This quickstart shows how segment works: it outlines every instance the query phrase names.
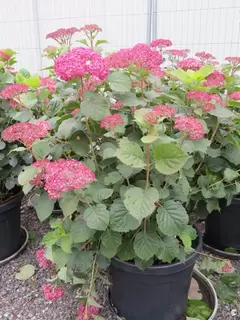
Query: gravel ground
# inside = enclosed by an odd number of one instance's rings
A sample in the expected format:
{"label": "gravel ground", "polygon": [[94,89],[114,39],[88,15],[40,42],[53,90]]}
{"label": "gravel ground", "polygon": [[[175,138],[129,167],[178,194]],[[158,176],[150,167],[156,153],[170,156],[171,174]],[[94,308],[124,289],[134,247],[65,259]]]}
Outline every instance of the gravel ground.
{"label": "gravel ground", "polygon": [[[67,286],[64,297],[54,302],[47,302],[44,298],[41,289],[42,284],[45,283],[49,275],[47,271],[40,269],[36,263],[35,256],[35,250],[41,247],[40,242],[43,235],[48,229],[48,225],[40,223],[36,217],[35,213],[30,209],[25,209],[22,218],[22,225],[32,232],[36,232],[36,237],[30,241],[25,251],[12,261],[0,267],[0,319],[8,320],[12,319],[29,320],[76,320],[76,311],[78,303],[76,297],[76,292],[72,292]],[[240,320],[240,313],[235,305],[225,305],[220,306],[216,320]],[[118,318],[113,314],[109,305],[107,295],[108,291],[106,285],[99,284],[99,293],[104,307],[102,315],[109,320],[117,320]],[[19,268],[27,264],[35,264],[36,270],[34,277],[29,280],[23,281],[15,280],[15,275]],[[236,269],[240,272],[240,261],[233,263]]]}

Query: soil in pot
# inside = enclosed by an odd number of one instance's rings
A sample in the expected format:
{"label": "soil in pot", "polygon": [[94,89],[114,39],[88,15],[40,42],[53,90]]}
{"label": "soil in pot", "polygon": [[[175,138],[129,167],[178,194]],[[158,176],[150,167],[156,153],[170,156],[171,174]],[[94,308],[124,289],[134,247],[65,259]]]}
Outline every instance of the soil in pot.
{"label": "soil in pot", "polygon": [[129,320],[144,320],[148,319],[155,320],[177,320],[184,319],[188,296],[189,289],[194,265],[198,257],[198,253],[202,248],[202,239],[199,233],[197,248],[195,252],[188,257],[184,262],[179,262],[171,264],[165,264],[155,265],[143,271],[139,269],[131,262],[123,262],[117,258],[113,258],[110,269],[111,279],[112,285],[110,289],[111,301],[118,311],[120,316]]}
{"label": "soil in pot", "polygon": [[18,193],[7,200],[6,200],[0,204],[0,261],[5,259],[12,255],[18,250],[20,246],[21,234],[21,224],[20,220],[21,214],[20,215],[21,207],[21,202],[23,195],[18,189]]}
{"label": "soil in pot", "polygon": [[235,251],[240,252],[240,230],[239,232],[240,224],[240,198],[234,198],[230,206],[225,206],[224,202],[221,203],[221,212],[217,211],[214,211],[210,214],[208,216],[206,220],[205,227],[204,243],[219,250],[223,251],[227,251],[228,247]]}

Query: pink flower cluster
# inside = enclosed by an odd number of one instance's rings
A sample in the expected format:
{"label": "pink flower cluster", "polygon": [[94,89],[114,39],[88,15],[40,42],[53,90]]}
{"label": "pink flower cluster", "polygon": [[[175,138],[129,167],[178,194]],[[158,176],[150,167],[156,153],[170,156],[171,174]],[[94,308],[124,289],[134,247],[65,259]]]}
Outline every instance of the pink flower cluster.
{"label": "pink flower cluster", "polygon": [[100,32],[103,30],[96,24],[87,24],[89,25],[85,25],[85,26],[80,28],[79,31],[88,32],[92,33],[95,32]]}
{"label": "pink flower cluster", "polygon": [[223,74],[216,70],[208,76],[206,78],[203,82],[203,86],[212,87],[219,87],[223,86],[225,82],[225,78]]}
{"label": "pink flower cluster", "polygon": [[46,269],[53,266],[53,265],[52,261],[48,260],[45,256],[45,249],[40,249],[36,251],[36,259],[38,262],[40,267],[44,269]]}
{"label": "pink flower cluster", "polygon": [[24,84],[14,84],[10,85],[1,91],[1,95],[4,100],[16,98],[18,96],[23,93],[26,93],[28,90],[28,86]]}
{"label": "pink flower cluster", "polygon": [[76,27],[72,27],[70,28],[62,28],[55,31],[51,33],[47,34],[46,39],[52,39],[56,41],[61,45],[67,44],[65,45],[70,45],[72,37],[75,33],[79,32],[79,29],[75,28]]}
{"label": "pink flower cluster", "polygon": [[202,107],[202,110],[206,112],[209,112],[216,109],[216,108],[215,104],[208,102],[209,103],[205,103]]}
{"label": "pink flower cluster", "polygon": [[8,61],[10,58],[10,56],[2,50],[0,50],[0,61]]}
{"label": "pink flower cluster", "polygon": [[2,136],[2,140],[10,142],[15,141],[19,141],[25,145],[25,146],[30,147],[34,141],[35,141],[46,136],[51,127],[50,127],[49,123],[41,120],[39,120],[36,124],[27,122],[23,123],[17,123],[10,126],[4,130],[3,129]]}
{"label": "pink flower cluster", "polygon": [[240,64],[240,57],[226,57],[225,60],[226,60],[234,66],[236,66]]}
{"label": "pink flower cluster", "polygon": [[121,108],[123,105],[124,104],[120,101],[118,101],[108,107],[111,109],[121,109]]}
{"label": "pink flower cluster", "polygon": [[237,92],[233,92],[230,96],[230,99],[238,101],[240,101],[240,91],[235,91]]}
{"label": "pink flower cluster", "polygon": [[230,261],[226,261],[226,262],[222,268],[222,272],[227,273],[233,272],[234,270],[234,268],[231,262]]}
{"label": "pink flower cluster", "polygon": [[192,58],[187,58],[183,60],[178,63],[177,67],[182,69],[186,71],[189,70],[197,71],[198,70],[203,66],[203,63],[199,60]]}
{"label": "pink flower cluster", "polygon": [[93,306],[88,305],[87,307],[85,303],[81,303],[83,304],[80,304],[77,311],[77,316],[78,314],[77,320],[93,320],[93,316],[99,314],[100,310],[100,308]]}
{"label": "pink flower cluster", "polygon": [[171,40],[165,39],[155,39],[157,40],[153,40],[150,44],[151,47],[157,47],[162,49],[163,48],[167,47],[172,46],[172,44]]}
{"label": "pink flower cluster", "polygon": [[32,164],[34,166],[41,169],[42,171],[36,175],[30,183],[35,185],[44,187],[48,193],[50,198],[56,200],[61,198],[62,192],[67,192],[73,190],[81,189],[85,188],[87,184],[93,182],[95,179],[95,175],[85,164],[74,159],[69,160],[61,159],[56,160],[52,162],[46,159],[47,160],[39,160]]}
{"label": "pink flower cluster", "polygon": [[197,140],[203,138],[204,138],[204,129],[202,123],[196,119],[192,117],[186,116],[182,116],[177,118],[176,117],[175,124],[174,128],[187,134],[188,134],[190,139],[193,140]]}
{"label": "pink flower cluster", "polygon": [[183,58],[187,57],[187,56],[190,51],[189,49],[173,49],[169,50],[169,49],[164,52],[171,55],[175,58],[177,57],[181,57]]}
{"label": "pink flower cluster", "polygon": [[71,112],[71,114],[74,118],[78,113],[80,110],[80,108],[77,108],[75,109]]}
{"label": "pink flower cluster", "polygon": [[74,48],[70,51],[58,57],[55,62],[54,69],[59,78],[66,81],[76,78],[81,78],[89,75],[100,81],[104,81],[108,75],[109,72],[107,68],[101,55],[94,51],[88,48],[84,48],[78,47],[80,48]]}
{"label": "pink flower cluster", "polygon": [[44,87],[45,88],[52,94],[56,92],[56,82],[53,80],[47,77],[42,77],[40,80],[40,87]]}
{"label": "pink flower cluster", "polygon": [[159,106],[155,106],[151,111],[144,115],[144,119],[148,124],[152,125],[156,125],[160,117],[165,117],[169,118],[175,115],[176,113],[176,109],[170,106],[165,105],[161,105]]}
{"label": "pink flower cluster", "polygon": [[43,285],[42,286],[42,290],[44,294],[45,299],[51,301],[57,300],[63,296],[64,296],[64,291],[62,287],[58,286],[59,287],[54,286],[51,284],[45,284]]}
{"label": "pink flower cluster", "polygon": [[210,95],[208,93],[204,91],[189,91],[188,95],[188,99],[196,101],[196,102],[201,103],[209,102],[211,99]]}
{"label": "pink flower cluster", "polygon": [[111,131],[113,130],[118,126],[124,124],[124,121],[120,114],[115,114],[113,115],[109,115],[104,117],[101,122],[100,125],[100,127],[106,129],[107,131]]}
{"label": "pink flower cluster", "polygon": [[204,51],[200,52],[198,52],[194,55],[197,57],[203,60],[215,60],[216,58],[211,54]]}

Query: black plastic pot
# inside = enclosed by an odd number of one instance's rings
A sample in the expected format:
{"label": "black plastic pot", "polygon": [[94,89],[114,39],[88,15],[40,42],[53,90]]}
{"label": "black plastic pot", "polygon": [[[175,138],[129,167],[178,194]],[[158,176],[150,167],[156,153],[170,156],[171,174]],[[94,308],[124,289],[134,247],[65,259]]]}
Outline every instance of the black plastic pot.
{"label": "black plastic pot", "polygon": [[230,206],[224,206],[224,203],[221,203],[221,211],[214,211],[210,214],[208,216],[206,220],[205,225],[204,243],[219,250],[223,250],[227,248],[233,248],[240,251],[240,198],[234,198]]}
{"label": "black plastic pot", "polygon": [[188,292],[192,276],[194,265],[198,257],[198,252],[202,251],[202,238],[199,232],[197,250],[183,262],[157,265],[146,269],[143,271],[137,268],[133,263],[120,261],[118,258],[113,258],[110,268],[110,272],[112,279],[112,285],[110,289],[110,295],[112,303],[117,310],[119,316],[129,320],[176,320],[185,319],[184,313],[185,313],[188,297]]}
{"label": "black plastic pot", "polygon": [[5,259],[15,253],[19,249],[21,240],[21,229],[20,218],[21,214],[20,213],[21,202],[23,195],[22,191],[2,204],[0,206],[0,261]]}

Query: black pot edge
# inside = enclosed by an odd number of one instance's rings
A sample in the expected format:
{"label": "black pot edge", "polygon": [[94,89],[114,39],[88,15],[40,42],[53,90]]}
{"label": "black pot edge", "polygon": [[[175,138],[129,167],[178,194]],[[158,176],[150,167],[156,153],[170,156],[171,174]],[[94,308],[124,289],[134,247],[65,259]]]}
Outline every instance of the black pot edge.
{"label": "black pot edge", "polygon": [[[165,264],[157,266],[153,266],[145,269],[144,271],[148,273],[149,274],[158,274],[158,272],[165,275],[179,272],[183,270],[196,261],[203,247],[203,241],[202,234],[199,229],[195,226],[198,236],[198,242],[197,246],[195,250],[186,260],[182,262],[178,262],[171,264]],[[116,257],[113,257],[111,263],[112,263],[114,267],[122,269],[132,273],[142,273],[143,271],[133,264],[126,261],[122,261]]]}
{"label": "black pot edge", "polygon": [[22,190],[20,191],[16,194],[7,200],[5,201],[1,204],[0,205],[0,214],[5,212],[5,211],[10,209],[15,206],[16,201],[17,202],[21,202],[22,199],[24,195]]}
{"label": "black pot edge", "polygon": [[[198,283],[201,281],[209,291],[210,292],[212,296],[212,300],[214,301],[214,305],[209,306],[211,307],[213,311],[210,318],[207,320],[213,320],[215,317],[217,313],[218,307],[218,300],[216,292],[212,284],[209,279],[204,276],[200,271],[194,269],[192,278],[194,278]],[[122,320],[122,318],[120,318],[117,312],[117,310],[114,306],[111,299],[111,295],[110,288],[108,290],[108,300],[111,311],[114,313],[119,320]]]}
{"label": "black pot edge", "polygon": [[17,257],[26,247],[29,240],[29,234],[26,228],[22,226],[21,225],[21,230],[23,234],[25,239],[24,240],[21,246],[15,253],[8,257],[3,260],[0,260],[0,266],[6,263],[7,263]]}
{"label": "black pot edge", "polygon": [[210,252],[216,255],[218,255],[224,258],[230,259],[231,260],[240,260],[240,254],[227,252],[225,251],[220,250],[213,247],[209,245],[204,242],[203,241],[203,245],[204,249],[205,249]]}

